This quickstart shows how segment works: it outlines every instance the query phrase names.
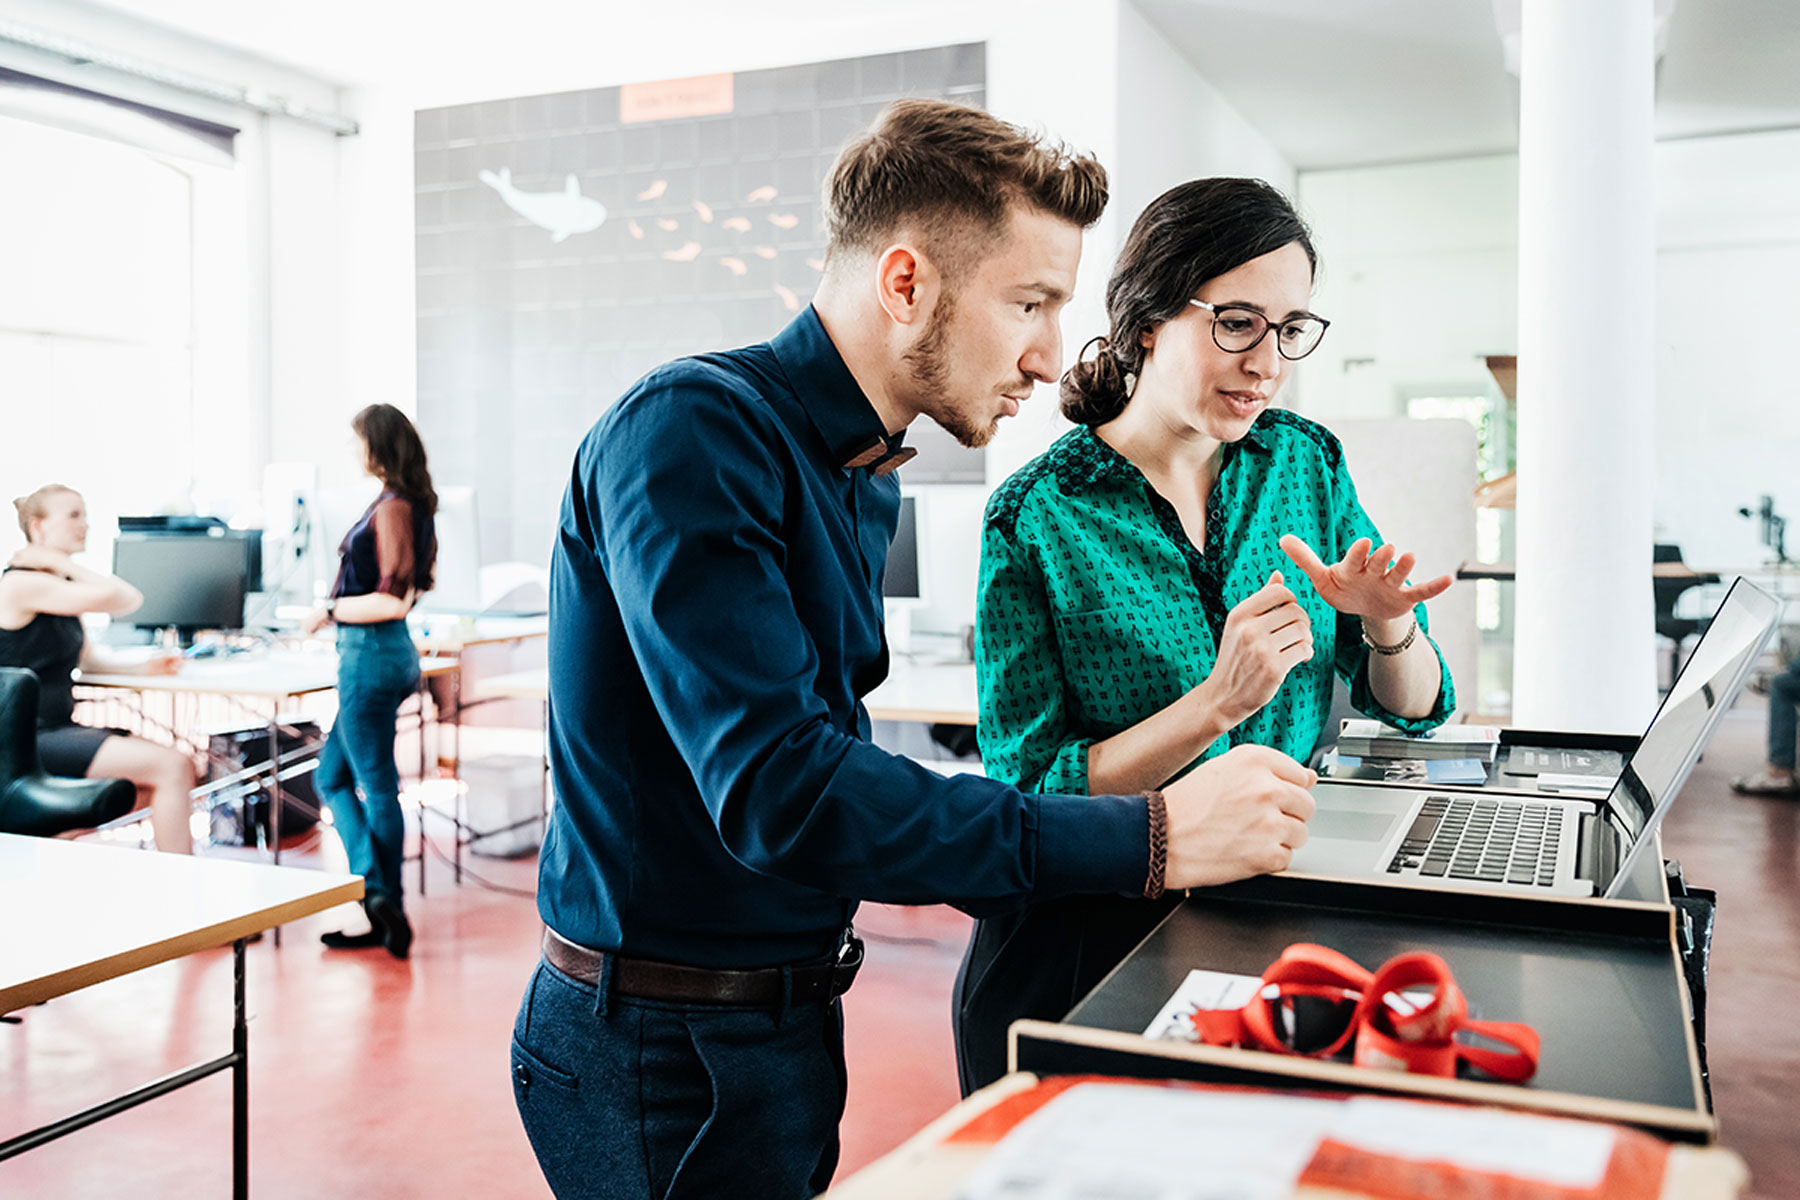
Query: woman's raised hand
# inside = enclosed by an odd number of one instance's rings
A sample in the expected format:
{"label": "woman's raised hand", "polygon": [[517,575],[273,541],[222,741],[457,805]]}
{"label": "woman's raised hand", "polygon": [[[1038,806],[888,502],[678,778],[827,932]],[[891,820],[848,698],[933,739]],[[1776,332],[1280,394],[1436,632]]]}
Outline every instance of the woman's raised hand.
{"label": "woman's raised hand", "polygon": [[1408,615],[1416,604],[1434,599],[1450,587],[1453,579],[1448,574],[1415,586],[1406,580],[1417,559],[1412,553],[1401,554],[1391,543],[1373,547],[1371,539],[1363,537],[1350,544],[1341,562],[1327,566],[1307,543],[1291,533],[1280,538],[1280,547],[1306,574],[1322,598],[1339,612],[1372,620],[1392,621]]}

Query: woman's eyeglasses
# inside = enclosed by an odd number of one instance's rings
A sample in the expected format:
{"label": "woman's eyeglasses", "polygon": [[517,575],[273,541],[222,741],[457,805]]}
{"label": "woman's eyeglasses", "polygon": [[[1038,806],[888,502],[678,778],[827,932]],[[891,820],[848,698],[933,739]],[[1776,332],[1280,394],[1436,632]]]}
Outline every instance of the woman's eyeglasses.
{"label": "woman's eyeglasses", "polygon": [[1215,305],[1193,298],[1189,303],[1213,314],[1212,333],[1216,346],[1229,353],[1244,353],[1259,345],[1272,327],[1277,330],[1276,344],[1279,354],[1290,361],[1302,359],[1317,348],[1330,322],[1311,313],[1273,325],[1263,314],[1254,309],[1237,305]]}

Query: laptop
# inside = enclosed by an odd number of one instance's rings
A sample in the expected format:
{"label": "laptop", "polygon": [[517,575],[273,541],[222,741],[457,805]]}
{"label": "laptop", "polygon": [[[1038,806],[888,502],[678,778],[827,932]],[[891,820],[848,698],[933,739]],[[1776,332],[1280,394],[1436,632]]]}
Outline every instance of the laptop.
{"label": "laptop", "polygon": [[1289,872],[1327,877],[1381,880],[1427,889],[1496,891],[1543,896],[1617,896],[1723,716],[1741,690],[1780,621],[1781,601],[1743,578],[1734,583],[1610,791],[1603,798],[1446,791],[1326,781],[1313,787],[1317,810],[1309,826],[1309,840],[1293,857]]}

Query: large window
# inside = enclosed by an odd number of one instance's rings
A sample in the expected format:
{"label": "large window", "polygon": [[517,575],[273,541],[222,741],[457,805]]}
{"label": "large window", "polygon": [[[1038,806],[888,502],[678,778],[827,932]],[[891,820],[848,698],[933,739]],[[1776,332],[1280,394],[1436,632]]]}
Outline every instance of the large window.
{"label": "large window", "polygon": [[89,553],[105,568],[115,518],[122,512],[161,511],[191,506],[196,476],[196,410],[194,398],[194,180],[189,173],[136,148],[0,116],[0,155],[10,181],[0,194],[0,494],[10,499],[53,480],[85,493],[93,522]]}

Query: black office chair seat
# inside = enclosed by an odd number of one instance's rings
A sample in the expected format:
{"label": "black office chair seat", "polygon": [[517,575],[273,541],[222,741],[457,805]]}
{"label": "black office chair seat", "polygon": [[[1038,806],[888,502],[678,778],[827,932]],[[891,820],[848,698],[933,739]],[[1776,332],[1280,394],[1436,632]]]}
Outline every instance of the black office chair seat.
{"label": "black office chair seat", "polygon": [[136,787],[127,779],[76,779],[53,776],[42,771],[36,749],[36,719],[40,683],[34,673],[24,668],[0,668],[0,832],[41,837],[95,827],[123,816],[136,806]]}
{"label": "black office chair seat", "polygon": [[[1669,670],[1669,687],[1679,673],[1682,649],[1687,639],[1703,632],[1710,623],[1710,618],[1677,617],[1676,610],[1681,595],[1691,588],[1716,577],[1697,576],[1693,578],[1653,578],[1656,634],[1672,641]],[[1683,558],[1678,544],[1655,544],[1653,551],[1653,563],[1681,563]]]}

